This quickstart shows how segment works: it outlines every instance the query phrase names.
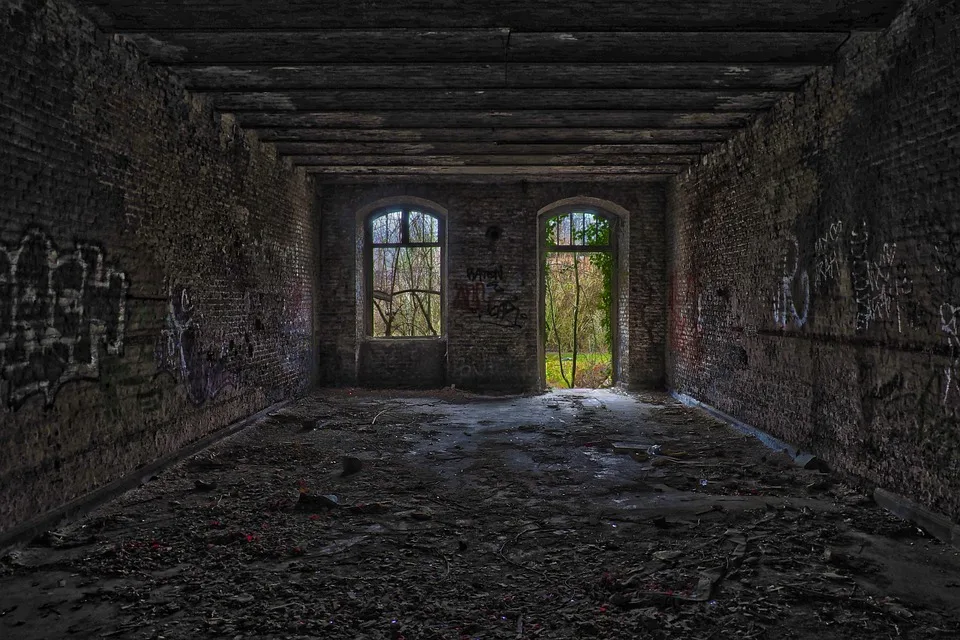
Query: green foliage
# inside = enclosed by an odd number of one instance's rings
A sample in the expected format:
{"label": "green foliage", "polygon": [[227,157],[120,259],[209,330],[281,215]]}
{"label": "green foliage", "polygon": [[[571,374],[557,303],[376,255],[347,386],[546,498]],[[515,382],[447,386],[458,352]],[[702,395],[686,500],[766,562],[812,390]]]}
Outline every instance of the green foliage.
{"label": "green foliage", "polygon": [[[604,352],[587,352],[578,354],[578,367],[577,380],[572,386],[586,388],[597,388],[610,385],[612,381],[612,365],[610,351]],[[561,374],[561,355],[555,352],[548,352],[546,356],[546,381],[548,386],[556,388],[571,386]],[[565,372],[567,371],[572,361],[572,352],[567,352],[562,355]]]}
{"label": "green foliage", "polygon": [[611,221],[593,214],[576,212],[558,215],[547,221],[546,234],[548,248],[559,249],[547,254],[546,275],[545,325],[547,350],[559,353],[570,353],[569,357],[554,357],[547,375],[550,384],[597,387],[608,383],[611,377],[612,365],[608,354],[605,363],[584,360],[581,351],[610,353],[612,342],[611,312],[613,297],[613,274],[614,262],[611,244]]}

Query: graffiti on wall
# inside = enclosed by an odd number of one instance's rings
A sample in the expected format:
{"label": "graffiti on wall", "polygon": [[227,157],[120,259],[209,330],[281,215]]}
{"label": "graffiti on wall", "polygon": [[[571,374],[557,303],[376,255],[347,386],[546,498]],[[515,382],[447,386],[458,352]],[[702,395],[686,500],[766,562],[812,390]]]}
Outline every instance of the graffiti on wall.
{"label": "graffiti on wall", "polygon": [[48,236],[39,230],[28,230],[14,248],[0,245],[0,361],[8,404],[17,409],[29,396],[42,394],[46,406],[51,406],[59,390],[70,381],[99,379],[101,348],[109,355],[120,355],[123,349],[128,283],[125,273],[107,265],[103,249],[91,244],[79,243],[70,251],[59,251]]}
{"label": "graffiti on wall", "polygon": [[804,326],[808,320],[810,304],[810,285],[809,276],[806,270],[800,268],[799,243],[795,237],[788,240],[788,248],[782,260],[780,280],[775,293],[773,306],[774,320],[778,327],[785,328],[792,326],[799,328]]}
{"label": "graffiti on wall", "polygon": [[504,270],[501,264],[491,268],[468,268],[466,272],[466,281],[461,282],[456,286],[453,304],[454,308],[475,315],[480,322],[502,327],[519,329],[525,325],[527,317],[503,285],[504,281]]}
{"label": "graffiti on wall", "polygon": [[227,388],[235,388],[238,384],[238,375],[228,368],[229,356],[238,351],[237,342],[231,341],[229,346],[222,346],[217,349],[205,349],[201,346],[200,333],[200,316],[195,306],[190,290],[182,286],[170,288],[167,314],[164,328],[157,346],[156,356],[159,370],[171,374],[185,389],[188,397],[196,406],[214,398]]}
{"label": "graffiti on wall", "polygon": [[960,330],[958,326],[960,318],[960,306],[945,303],[940,306],[940,326],[947,347],[948,361],[944,368],[944,382],[942,396],[942,404],[946,407],[955,396],[960,393]]}
{"label": "graffiti on wall", "polygon": [[896,323],[898,332],[902,333],[904,324],[908,319],[903,309],[902,298],[913,292],[912,282],[905,272],[905,265],[897,260],[897,243],[884,243],[878,255],[870,255],[868,248],[869,233],[864,222],[860,229],[851,229],[852,282],[855,302],[857,307],[856,326],[857,331],[865,331],[873,324],[887,322]]}
{"label": "graffiti on wall", "polygon": [[818,287],[840,279],[841,273],[841,265],[843,261],[843,221],[837,220],[831,224],[826,233],[815,241],[815,266],[814,285]]}

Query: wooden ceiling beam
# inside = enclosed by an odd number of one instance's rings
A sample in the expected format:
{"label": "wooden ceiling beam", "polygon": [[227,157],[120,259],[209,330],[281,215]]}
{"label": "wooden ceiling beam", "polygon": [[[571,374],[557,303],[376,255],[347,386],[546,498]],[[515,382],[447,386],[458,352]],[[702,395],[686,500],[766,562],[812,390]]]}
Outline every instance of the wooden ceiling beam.
{"label": "wooden ceiling beam", "polygon": [[193,91],[280,91],[382,89],[496,89],[500,88],[529,89],[695,89],[767,91],[795,89],[819,67],[812,65],[769,63],[724,64],[706,63],[633,63],[545,64],[511,63],[507,65],[487,63],[476,64],[453,63],[449,64],[338,64],[282,66],[270,65],[173,66],[169,68]]}
{"label": "wooden ceiling beam", "polygon": [[327,28],[332,29],[451,28],[510,28],[518,30],[568,31],[574,29],[662,30],[679,27],[704,30],[761,30],[765,29],[838,31],[856,29],[878,29],[887,26],[903,0],[732,0],[580,0],[565,2],[550,0],[488,0],[469,2],[458,0],[328,0],[321,2],[313,0],[80,0],[89,7],[102,27],[120,31],[135,29],[269,29]]}
{"label": "wooden ceiling beam", "polygon": [[577,154],[529,155],[507,154],[483,155],[332,155],[306,155],[290,156],[291,162],[299,166],[322,166],[337,167],[348,166],[393,167],[397,166],[470,167],[530,166],[646,166],[687,165],[696,162],[698,155],[645,155],[631,154],[609,155],[593,155],[586,153]]}
{"label": "wooden ceiling beam", "polygon": [[667,176],[677,174],[688,167],[684,164],[648,166],[644,165],[572,166],[501,166],[338,166],[304,167],[308,173],[323,173],[329,175],[360,176],[382,176],[387,177],[397,175],[423,176],[446,175],[466,176],[473,175],[506,176],[555,176],[559,178],[565,175],[662,175]]}
{"label": "wooden ceiling beam", "polygon": [[478,144],[565,144],[588,145],[611,144],[691,144],[700,146],[703,153],[736,133],[736,128],[647,128],[625,129],[581,128],[372,128],[365,129],[345,128],[264,128],[247,124],[246,128],[255,132],[260,140],[273,143],[370,143],[380,146],[391,143],[435,144],[440,143]]}
{"label": "wooden ceiling beam", "polygon": [[567,33],[513,32],[503,29],[432,30],[424,29],[390,29],[379,31],[295,31],[129,32],[124,34],[157,64],[197,65],[271,64],[293,66],[307,64],[397,64],[452,63],[493,64],[686,63],[690,62],[733,63],[827,64],[833,61],[838,48],[845,40],[848,34],[833,32],[790,32],[779,30],[746,33],[736,30],[721,32],[675,31],[653,32],[592,32],[576,31]]}
{"label": "wooden ceiling beam", "polygon": [[744,127],[756,116],[755,112],[669,111],[550,111],[541,110],[465,111],[433,112],[416,110],[374,113],[342,112],[260,112],[236,113],[237,120],[244,128],[298,128],[371,129],[397,128],[430,129],[514,128],[547,129],[576,127],[594,129],[698,128],[711,129]]}
{"label": "wooden ceiling beam", "polygon": [[606,156],[616,156],[629,154],[662,156],[697,155],[703,152],[703,145],[695,143],[675,144],[506,144],[483,142],[475,143],[453,142],[421,143],[350,143],[340,142],[312,143],[282,142],[275,145],[278,153],[287,156],[368,156],[377,155],[402,157],[424,155],[489,156],[500,154],[515,155],[555,155],[586,154]]}
{"label": "wooden ceiling beam", "polygon": [[599,91],[591,89],[561,89],[427,90],[418,88],[387,90],[272,91],[258,92],[215,92],[207,94],[216,108],[233,113],[270,111],[279,112],[307,112],[340,111],[385,113],[400,111],[439,112],[446,114],[454,112],[483,110],[514,111],[541,110],[545,111],[596,110],[607,112],[620,111],[687,111],[742,112],[766,110],[784,95],[783,91],[740,91],[677,89],[623,89]]}
{"label": "wooden ceiling beam", "polygon": [[587,184],[604,183],[655,184],[667,182],[674,174],[586,174],[566,173],[558,175],[548,173],[512,175],[508,174],[434,174],[426,178],[422,175],[415,174],[365,175],[337,174],[328,174],[308,170],[315,182],[322,185],[353,184],[395,184],[399,183],[482,184],[498,185],[524,183],[552,183],[561,182],[565,185],[580,182]]}

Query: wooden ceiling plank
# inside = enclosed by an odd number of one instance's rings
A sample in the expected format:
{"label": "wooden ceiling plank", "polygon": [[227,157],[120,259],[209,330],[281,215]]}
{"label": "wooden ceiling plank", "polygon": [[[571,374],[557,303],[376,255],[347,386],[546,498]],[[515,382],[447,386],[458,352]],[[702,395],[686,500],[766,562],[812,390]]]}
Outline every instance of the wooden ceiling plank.
{"label": "wooden ceiling plank", "polygon": [[490,184],[497,185],[523,183],[552,183],[561,182],[568,186],[572,183],[580,182],[591,184],[602,182],[607,183],[654,184],[667,182],[674,174],[595,174],[589,175],[581,174],[501,175],[460,175],[454,174],[429,176],[429,180],[425,180],[424,176],[407,174],[375,175],[326,174],[320,170],[306,169],[317,184],[398,184],[413,182],[421,185],[425,183],[456,184]]}
{"label": "wooden ceiling plank", "polygon": [[643,64],[495,64],[341,64],[284,66],[256,65],[172,66],[171,70],[184,81],[187,88],[197,91],[274,91],[336,89],[404,89],[412,87],[423,89],[472,89],[517,88],[568,89],[583,88],[632,89],[697,89],[782,90],[794,89],[819,68],[814,65],[675,63]]}
{"label": "wooden ceiling plank", "polygon": [[752,112],[606,111],[532,111],[456,111],[446,112],[404,111],[377,113],[331,112],[298,113],[288,112],[261,112],[236,114],[238,122],[246,128],[291,128],[295,127],[380,129],[385,128],[443,129],[474,128],[543,128],[547,129],[578,127],[594,129],[667,128],[740,128],[750,123],[756,115]]}
{"label": "wooden ceiling plank", "polygon": [[453,167],[494,166],[607,166],[611,165],[630,166],[655,166],[692,164],[698,159],[699,155],[643,155],[633,154],[611,155],[595,155],[587,153],[560,155],[509,155],[505,154],[487,155],[351,155],[291,156],[291,161],[297,166],[380,166],[384,167],[401,166],[449,166]]}
{"label": "wooden ceiling plank", "polygon": [[705,150],[727,139],[738,130],[731,128],[648,128],[626,129],[576,128],[431,128],[427,129],[409,128],[342,129],[336,128],[263,128],[247,125],[247,129],[254,131],[260,140],[272,143],[369,143],[380,145],[387,143],[539,144],[674,144],[698,144]]}
{"label": "wooden ceiling plank", "polygon": [[331,166],[304,168],[311,172],[321,172],[329,174],[354,175],[424,175],[561,175],[574,174],[593,175],[616,174],[626,175],[675,174],[687,168],[686,164],[674,165],[624,165],[590,166],[575,165],[569,166],[525,166],[521,165],[505,166]]}
{"label": "wooden ceiling plank", "polygon": [[276,111],[330,111],[385,112],[417,110],[445,112],[487,110],[568,110],[639,111],[643,110],[714,111],[758,111],[767,109],[783,96],[783,91],[739,91],[676,89],[625,89],[598,91],[590,89],[551,90],[543,89],[443,90],[407,89],[403,90],[351,90],[263,92],[221,92],[207,94],[218,109],[231,112]]}
{"label": "wooden ceiling plank", "polygon": [[581,0],[560,3],[553,0],[488,0],[466,3],[459,0],[377,0],[334,0],[323,2],[305,0],[80,0],[84,4],[100,9],[96,16],[102,26],[119,30],[139,29],[214,29],[227,27],[237,29],[293,28],[366,29],[417,28],[484,28],[507,27],[518,30],[625,29],[648,30],[684,26],[690,29],[714,30],[736,28],[747,30],[782,28],[786,30],[825,30],[874,29],[886,27],[901,4],[901,0],[807,0],[800,2],[793,0],[674,0]]}
{"label": "wooden ceiling plank", "polygon": [[569,33],[511,32],[501,29],[472,29],[452,31],[417,29],[392,29],[379,31],[300,31],[128,32],[123,34],[158,64],[199,65],[270,64],[292,66],[307,64],[421,64],[425,63],[520,64],[574,64],[681,63],[698,62],[731,63],[828,64],[834,60],[836,51],[846,38],[847,33],[770,31],[745,33],[737,29],[723,32],[674,31],[652,32],[594,32],[576,31]]}
{"label": "wooden ceiling plank", "polygon": [[349,143],[345,142],[301,143],[280,142],[275,145],[277,152],[284,156],[373,155],[396,156],[431,155],[484,156],[500,154],[518,155],[570,154],[619,155],[629,154],[648,155],[685,155],[702,153],[702,145],[697,143],[675,144],[506,144],[486,142],[466,143],[460,142],[410,143]]}

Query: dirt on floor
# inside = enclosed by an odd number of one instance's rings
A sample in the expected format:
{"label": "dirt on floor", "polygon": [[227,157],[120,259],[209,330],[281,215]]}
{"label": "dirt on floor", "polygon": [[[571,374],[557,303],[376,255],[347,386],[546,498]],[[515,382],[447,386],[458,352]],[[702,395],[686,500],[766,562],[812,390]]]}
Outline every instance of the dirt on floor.
{"label": "dirt on floor", "polygon": [[12,640],[50,638],[358,638],[391,640],[529,638],[844,638],[960,638],[960,553],[889,514],[830,474],[798,467],[793,460],[661,394],[630,395],[608,390],[574,390],[534,396],[480,397],[447,390],[430,395],[334,390],[314,394],[160,474],[86,516],[6,553],[0,561],[0,637]]}

